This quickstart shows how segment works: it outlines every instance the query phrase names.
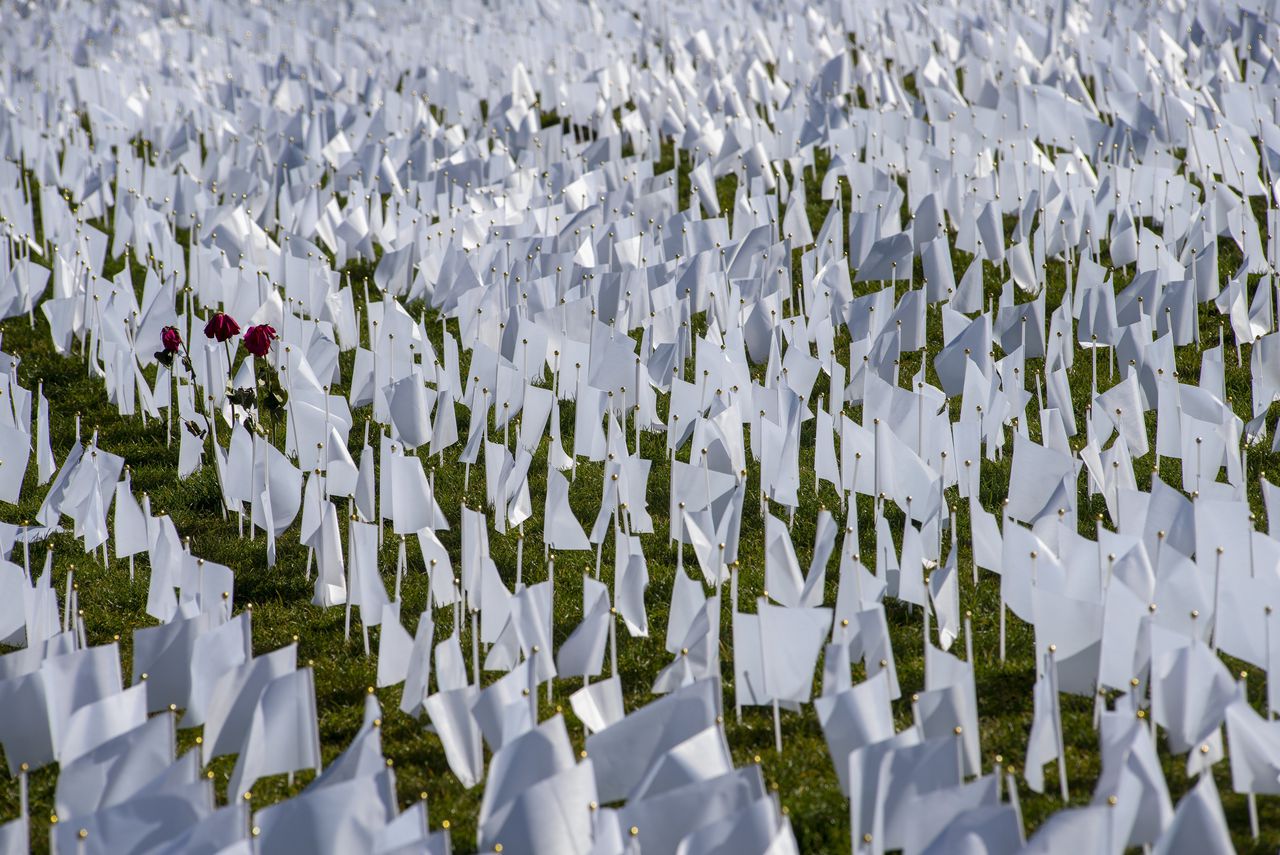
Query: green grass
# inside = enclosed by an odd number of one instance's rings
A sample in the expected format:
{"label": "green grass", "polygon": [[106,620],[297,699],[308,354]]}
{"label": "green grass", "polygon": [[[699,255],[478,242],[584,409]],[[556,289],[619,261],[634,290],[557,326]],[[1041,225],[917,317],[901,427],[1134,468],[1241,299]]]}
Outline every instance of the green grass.
{"label": "green grass", "polygon": [[[278,565],[266,567],[265,538],[240,539],[234,516],[224,520],[214,471],[208,466],[184,481],[177,480],[177,444],[167,445],[165,423],[118,416],[82,360],[54,354],[46,323],[38,311],[33,327],[24,316],[0,323],[4,350],[22,356],[19,379],[32,390],[40,380],[50,401],[53,447],[60,463],[73,441],[74,414],[81,414],[85,436],[97,428],[101,448],[123,455],[132,468],[135,494],[149,493],[153,513],[168,513],[196,554],[235,569],[237,609],[253,608],[254,650],[259,654],[298,640],[300,661],[315,668],[321,739],[326,764],[343,751],[361,723],[364,696],[375,681],[376,659],[364,657],[358,631],[343,641],[343,610],[311,606],[312,585],[303,578],[306,555],[293,529],[278,542]],[[784,754],[774,753],[771,710],[748,707],[739,724],[730,712],[724,722],[736,765],[757,762],[791,818],[803,852],[848,852],[848,815],[815,713],[807,705],[800,714],[782,713]],[[1019,772],[1032,716],[1034,630],[1016,619],[1009,620],[1007,662],[998,661],[999,579],[985,572],[972,584],[967,509],[952,489],[947,497],[958,513],[961,608],[971,612],[984,767],[991,768],[998,758]],[[384,750],[395,767],[402,805],[426,796],[434,828],[449,819],[460,850],[471,848],[482,787],[464,790],[449,771],[439,741],[418,721],[399,713],[399,687],[377,691],[382,706]],[[639,452],[653,462],[647,496],[656,534],[641,536],[651,576],[647,599],[652,638],[632,639],[619,627],[618,662],[628,710],[653,700],[648,688],[669,659],[662,646],[676,555],[668,544],[667,495],[670,474],[663,435],[644,433]],[[104,566],[66,533],[51,538],[58,591],[74,565],[90,643],[119,640],[125,675],[129,675],[132,632],[155,622],[145,615],[148,563],[140,556],[136,581],[130,582],[125,561]],[[1088,802],[1100,768],[1090,699],[1062,696],[1064,727],[1073,804]],[[903,698],[893,707],[899,728],[911,721],[910,694],[923,687],[921,614],[895,601],[886,604]],[[820,506],[839,512],[839,497],[829,485],[813,491],[813,427],[806,425],[801,452],[800,502],[792,534],[800,560],[807,564]],[[747,611],[764,586],[763,525],[757,507],[759,467],[750,473],[741,544],[741,601]],[[1274,851],[1280,844],[1280,798],[1259,798],[1264,835],[1256,846],[1249,838],[1245,799],[1231,792],[1227,763],[1215,770],[1230,825],[1241,850]],[[438,501],[454,527],[440,536],[455,558],[460,554],[459,505],[483,503],[483,472],[472,471],[470,497],[463,489],[463,465],[433,460]],[[559,645],[580,620],[581,575],[594,569],[594,554],[560,554],[557,565],[554,633]],[[529,583],[545,580],[540,507],[545,488],[546,441],[530,469],[531,493],[537,513],[525,530],[523,579]],[[602,465],[581,462],[569,496],[577,517],[588,527],[599,505]],[[45,847],[56,772],[52,766],[31,775],[33,839]],[[412,634],[428,588],[415,541],[408,543],[410,572],[404,582],[402,617]],[[1000,462],[983,464],[981,499],[988,510],[999,506],[1009,479],[1012,445]],[[312,775],[300,772],[291,786],[283,775],[265,779],[252,788],[255,810],[301,791]],[[1238,413],[1247,420],[1249,347],[1239,367],[1227,345],[1226,388]],[[1265,515],[1256,481],[1260,475],[1277,478],[1277,455],[1250,450],[1248,498],[1260,521]],[[577,681],[557,682],[551,703],[541,696],[541,716],[564,712],[577,748],[582,747],[582,729],[567,705]],[[1019,792],[1028,834],[1062,804],[1056,796],[1031,794],[1023,785]],[[509,587],[516,576],[517,535],[489,533],[493,558]],[[925,357],[929,381],[938,383],[930,362],[941,340],[940,314],[929,310],[930,352],[904,354],[900,374],[910,378]],[[45,491],[37,487],[32,466],[20,505],[0,507],[0,518],[12,522],[33,518]],[[1079,419],[1088,400],[1090,362],[1080,357],[1070,377]],[[1188,789],[1182,761],[1161,750],[1166,776],[1175,799]],[[17,815],[18,783],[0,778],[0,818]],[[1100,495],[1080,503],[1081,533],[1094,535],[1094,515],[1107,511]],[[1190,346],[1177,351],[1178,375],[1195,382],[1200,354]],[[815,181],[808,182],[809,217],[816,234],[827,212]],[[856,505],[864,548],[875,535],[872,503],[866,497]],[[1053,260],[1047,270],[1050,308],[1063,294],[1065,267]],[[387,583],[394,579],[396,540],[388,535],[380,557]],[[224,756],[210,766],[220,798],[234,758]],[[733,702],[732,650],[721,642],[727,706]],[[1217,312],[1200,307],[1203,340],[1217,341]],[[723,209],[731,215],[735,179],[727,177],[717,185]],[[1154,454],[1134,463],[1138,485],[1149,485]],[[677,171],[679,199],[688,199],[688,157],[683,157]],[[988,264],[985,285],[988,298],[1000,294],[1000,272]],[[1264,675],[1254,670],[1248,694],[1260,706]],[[566,448],[571,448],[572,406],[561,404]],[[1232,270],[1239,253],[1223,244],[1221,269]],[[372,274],[371,264],[348,265],[353,282]],[[352,448],[357,452],[366,408],[357,411]],[[834,603],[838,573],[827,575],[826,603]],[[676,167],[669,145],[654,173]],[[451,616],[440,612],[437,639],[451,631]],[[1176,462],[1164,461],[1162,477],[1176,484]],[[958,277],[969,263],[968,255],[957,251],[953,262]],[[180,732],[180,750],[192,746],[198,730]],[[1034,402],[1028,409],[1032,437],[1040,437]],[[1112,384],[1104,360],[1100,360],[1100,386]],[[903,515],[892,507],[887,512],[896,531]],[[342,357],[343,378],[350,376],[351,353]],[[32,550],[33,567],[43,560],[43,545]],[[847,333],[837,339],[837,351],[847,354]],[[426,325],[439,346],[439,321]],[[1028,360],[1028,375],[1039,372],[1041,360]],[[107,276],[121,268],[119,259],[108,262]],[[1125,271],[1116,271],[1117,288],[1128,280]],[[882,285],[854,286],[859,295]],[[729,639],[726,602],[722,638]],[[468,421],[459,410],[463,442]],[[821,377],[814,395],[827,391]],[[376,654],[377,630],[369,632]],[[817,175],[828,161],[822,152]]]}

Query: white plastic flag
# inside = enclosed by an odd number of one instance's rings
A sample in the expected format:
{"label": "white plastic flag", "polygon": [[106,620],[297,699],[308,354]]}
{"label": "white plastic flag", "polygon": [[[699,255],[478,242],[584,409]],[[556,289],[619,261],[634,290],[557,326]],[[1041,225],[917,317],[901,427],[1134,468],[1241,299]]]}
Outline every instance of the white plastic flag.
{"label": "white plastic flag", "polygon": [[257,701],[246,737],[228,781],[227,797],[232,802],[250,789],[257,780],[268,775],[310,768],[320,770],[320,744],[313,672],[307,667],[275,678],[265,685]]}

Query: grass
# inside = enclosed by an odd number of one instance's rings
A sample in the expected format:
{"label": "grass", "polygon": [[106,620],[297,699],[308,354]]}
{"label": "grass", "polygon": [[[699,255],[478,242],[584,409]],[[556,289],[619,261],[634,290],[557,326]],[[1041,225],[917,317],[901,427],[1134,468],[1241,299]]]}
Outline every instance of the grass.
{"label": "grass", "polygon": [[[44,318],[37,311],[33,325],[23,316],[0,323],[4,350],[21,356],[20,381],[31,389],[41,380],[50,403],[53,447],[60,463],[74,440],[74,416],[79,413],[85,434],[97,429],[101,448],[124,456],[131,466],[135,494],[148,493],[153,513],[168,513],[194,553],[235,569],[237,610],[252,608],[254,652],[263,653],[297,640],[300,662],[315,667],[321,741],[326,765],[345,748],[360,726],[364,697],[375,681],[376,659],[364,657],[358,632],[344,642],[342,610],[311,606],[311,585],[303,578],[306,555],[293,530],[278,541],[278,565],[266,567],[264,538],[240,539],[234,517],[223,519],[215,474],[209,465],[184,481],[177,480],[177,444],[167,445],[165,423],[117,416],[98,380],[88,377],[84,360],[55,355]],[[807,708],[781,716],[785,753],[774,753],[771,710],[748,707],[739,723],[729,714],[725,726],[736,764],[758,763],[792,822],[803,852],[848,852],[848,814],[815,713]],[[1009,621],[1007,661],[998,660],[999,578],[985,572],[972,584],[967,507],[951,489],[947,498],[958,514],[961,608],[971,612],[984,767],[1000,761],[1019,772],[1032,717],[1034,629],[1016,619]],[[433,828],[449,819],[456,846],[471,848],[482,787],[465,791],[449,771],[438,739],[398,710],[400,689],[377,690],[383,710],[383,749],[396,771],[401,805],[426,797]],[[677,556],[667,543],[669,470],[663,434],[641,433],[640,453],[653,461],[647,495],[656,533],[641,536],[651,579],[646,599],[653,638],[633,640],[619,627],[618,662],[628,710],[651,701],[650,684],[669,659],[661,644]],[[91,644],[119,641],[124,673],[129,675],[132,632],[155,622],[145,614],[148,568],[144,556],[131,583],[125,562],[87,555],[68,532],[50,538],[58,591],[73,566]],[[1064,727],[1073,804],[1087,803],[1100,770],[1091,699],[1062,696]],[[892,600],[886,604],[903,698],[893,706],[899,729],[911,723],[910,694],[924,686],[920,613]],[[823,505],[839,515],[840,499],[829,485],[813,489],[813,435],[809,422],[802,439],[800,500],[791,535],[804,565],[812,548],[816,515]],[[1280,798],[1259,798],[1263,835],[1256,845],[1249,839],[1245,799],[1231,792],[1227,763],[1214,770],[1236,844],[1241,850],[1274,851],[1280,844]],[[437,499],[454,527],[440,536],[455,558],[460,554],[459,506],[483,503],[482,472],[471,472],[471,494],[464,490],[462,464],[435,461]],[[580,619],[581,575],[594,569],[593,554],[561,554],[557,561],[554,639],[562,643]],[[741,601],[747,611],[764,586],[763,522],[749,497],[741,532]],[[581,461],[569,497],[579,520],[589,527],[600,504],[601,465]],[[43,848],[53,806],[55,767],[47,767],[31,775],[33,840]],[[410,572],[404,582],[402,617],[411,633],[426,602],[427,580],[415,541],[409,540]],[[1012,446],[1000,461],[984,463],[980,491],[985,508],[998,508],[1009,480]],[[525,529],[523,579],[531,584],[546,578],[539,512]],[[291,784],[281,775],[259,781],[251,796],[255,810],[299,792],[312,775],[300,772]],[[1249,347],[1238,367],[1227,343],[1226,388],[1237,412],[1247,420]],[[1256,479],[1277,476],[1277,455],[1250,450],[1248,498],[1260,521],[1266,517]],[[900,374],[910,378],[924,357],[929,382],[938,383],[931,362],[942,337],[939,313],[929,310],[929,352],[904,354]],[[509,587],[516,576],[517,535],[489,533],[492,556]],[[1056,796],[1031,794],[1023,785],[1019,791],[1028,834],[1062,804]],[[0,518],[12,522],[33,518],[45,491],[36,486],[33,465],[19,505],[0,508]],[[579,749],[583,731],[567,705],[574,683],[557,681],[553,701],[540,700],[542,717],[562,711]],[[1070,374],[1078,423],[1088,400],[1090,361],[1081,357]],[[675,161],[669,145],[654,172],[676,169],[679,199],[688,199],[688,157]],[[1182,761],[1161,750],[1165,773],[1175,799],[1188,789]],[[530,490],[537,509],[545,492],[546,441],[530,469]],[[1049,307],[1056,305],[1065,288],[1065,264],[1055,259],[1046,268]],[[1094,535],[1095,515],[1107,513],[1101,496],[1089,496],[1080,505],[1081,533]],[[0,778],[0,816],[13,817],[18,811],[18,783]],[[1177,351],[1178,376],[1195,380],[1201,354],[1190,346]],[[864,546],[875,533],[872,502],[866,497],[855,505]],[[815,234],[828,212],[813,180],[808,181],[809,215]],[[1210,307],[1200,307],[1202,340],[1215,342],[1219,319]],[[220,798],[235,758],[223,756],[210,766]],[[388,535],[380,556],[386,581],[393,580],[397,543]],[[721,643],[726,698],[733,698],[732,650]],[[716,186],[726,215],[733,211],[734,178],[725,178]],[[1138,485],[1150,484],[1153,453],[1134,464]],[[986,297],[1000,294],[1001,272],[986,264]],[[356,262],[346,268],[353,282],[372,276],[369,262]],[[571,447],[572,406],[560,404],[566,447]],[[1260,707],[1264,676],[1255,672],[1248,695]],[[1224,243],[1221,269],[1231,270],[1240,254]],[[828,575],[824,602],[834,604],[838,573]],[[357,457],[361,422],[372,414],[362,407],[351,440]],[[179,732],[180,750],[192,747],[198,730]],[[1035,404],[1027,408],[1032,437],[1040,437]],[[1161,475],[1176,485],[1176,462],[1164,461]],[[449,613],[440,613],[437,639],[451,631]],[[959,276],[970,257],[957,250],[952,263]],[[759,469],[749,475],[748,497],[758,495]],[[886,512],[897,531],[903,515],[892,506]],[[439,319],[425,325],[439,348]],[[342,356],[343,378],[351,376],[351,352]],[[1042,360],[1028,360],[1027,374],[1038,374]],[[1127,271],[1115,271],[1116,288],[1127,283]],[[819,151],[817,175],[822,176],[828,157]],[[464,442],[468,421],[460,409],[459,428]],[[847,333],[837,340],[837,352],[847,353]],[[35,547],[32,566],[43,560],[43,547]],[[103,276],[120,269],[121,260],[113,259]],[[855,285],[860,295],[883,285]],[[753,365],[753,378],[761,380],[764,367]],[[1100,367],[1101,386],[1113,379]],[[821,377],[814,395],[827,391]],[[792,273],[800,277],[797,250]]]}

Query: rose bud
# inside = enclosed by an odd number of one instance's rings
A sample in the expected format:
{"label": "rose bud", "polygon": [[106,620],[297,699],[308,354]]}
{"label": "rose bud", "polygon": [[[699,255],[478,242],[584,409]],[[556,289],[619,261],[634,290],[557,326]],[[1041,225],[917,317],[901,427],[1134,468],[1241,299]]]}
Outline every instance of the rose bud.
{"label": "rose bud", "polygon": [[177,353],[180,349],[183,343],[179,330],[173,326],[167,326],[162,329],[161,338],[164,351],[168,353]]}
{"label": "rose bud", "polygon": [[216,312],[208,321],[204,329],[205,336],[220,342],[225,342],[234,336],[240,334],[240,328],[237,322],[230,316],[222,312]]}
{"label": "rose bud", "polygon": [[255,325],[247,329],[243,337],[244,346],[254,357],[263,357],[269,352],[271,345],[277,334],[273,327],[267,324]]}

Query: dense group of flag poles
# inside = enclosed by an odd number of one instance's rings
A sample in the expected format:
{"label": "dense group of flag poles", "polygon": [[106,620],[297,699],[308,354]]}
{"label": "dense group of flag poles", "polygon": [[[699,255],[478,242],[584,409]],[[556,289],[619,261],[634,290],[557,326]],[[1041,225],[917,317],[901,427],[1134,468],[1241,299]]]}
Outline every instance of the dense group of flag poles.
{"label": "dense group of flag poles", "polygon": [[[1267,2],[957,3],[540,0],[426,8],[381,0],[342,6],[197,0],[127,7],[68,1],[21,6],[0,34],[0,329],[48,330],[48,349],[83,364],[109,417],[163,426],[181,480],[212,471],[221,512],[279,574],[305,575],[315,608],[343,610],[343,636],[376,661],[377,687],[401,686],[398,712],[428,724],[460,786],[483,786],[472,842],[430,825],[425,799],[404,809],[382,746],[382,709],[371,691],[356,738],[323,769],[316,677],[294,644],[255,654],[251,608],[236,604],[236,569],[198,556],[170,517],[134,492],[129,460],[79,423],[60,462],[52,438],[59,391],[0,351],[0,503],[40,500],[35,519],[0,523],[0,743],[18,794],[16,816],[0,826],[0,852],[310,852],[697,853],[791,853],[810,837],[755,765],[735,766],[726,717],[766,708],[782,755],[785,717],[817,717],[847,810],[852,852],[1221,852],[1264,833],[1257,796],[1280,796],[1279,649],[1280,491],[1261,471],[1280,449],[1276,258],[1280,251],[1280,22]],[[1032,628],[1032,715],[1021,776],[983,760],[979,660],[1007,660],[1012,626]],[[127,681],[118,643],[92,644],[74,569],[58,585],[49,537],[69,532],[100,566],[145,585],[148,625],[133,632]],[[1100,769],[1089,803],[1072,802],[1062,695],[1090,698]],[[905,620],[920,631],[924,687],[900,686],[890,629]],[[1018,787],[1043,794],[1052,762],[1063,807],[1027,836]],[[30,814],[29,773],[56,764],[55,821],[43,827]],[[1229,828],[1213,772],[1224,760],[1249,812],[1249,828]],[[258,780],[313,770],[296,795],[252,812]],[[651,685],[623,687],[619,649],[664,661]],[[649,620],[651,570],[671,580],[664,625]],[[1173,755],[1193,781],[1175,805],[1163,765]],[[403,614],[405,580],[426,575],[426,608]],[[998,648],[975,652],[974,617],[998,628]],[[215,794],[209,763],[234,754],[226,789]],[[566,697],[583,734],[538,703]],[[1253,699],[1224,656],[1263,675]],[[283,541],[306,547],[300,567],[276,559]],[[441,503],[443,478],[461,479],[461,504]],[[196,748],[178,755],[177,730],[200,727]],[[514,562],[495,558],[490,536],[514,543]]]}

